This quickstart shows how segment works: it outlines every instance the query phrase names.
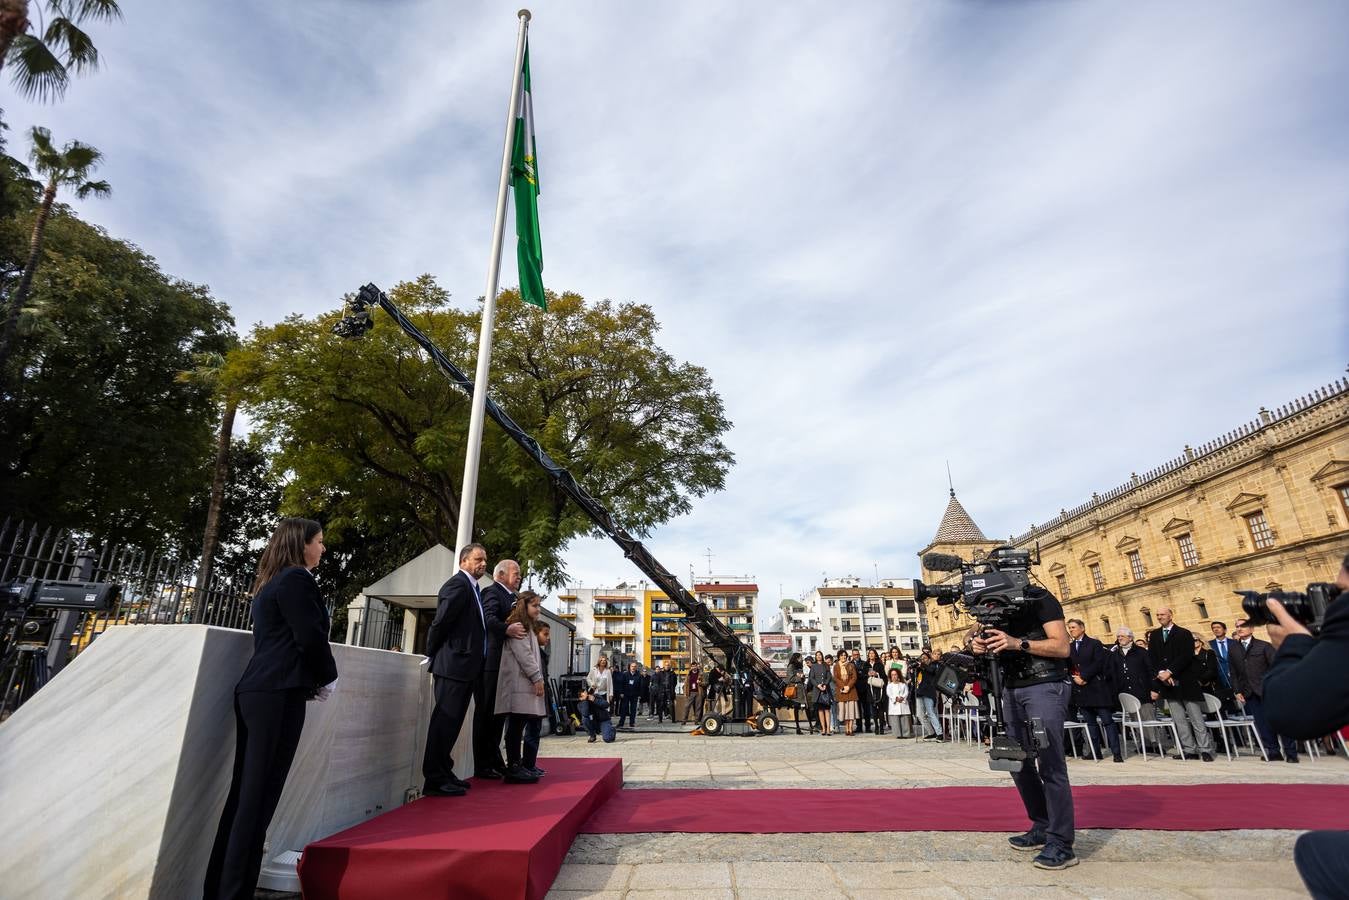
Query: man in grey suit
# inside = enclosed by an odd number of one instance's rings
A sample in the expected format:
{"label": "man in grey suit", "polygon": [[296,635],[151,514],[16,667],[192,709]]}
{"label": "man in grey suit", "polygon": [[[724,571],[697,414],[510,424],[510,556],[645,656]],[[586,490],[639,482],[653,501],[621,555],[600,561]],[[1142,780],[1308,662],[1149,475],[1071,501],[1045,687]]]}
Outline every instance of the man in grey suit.
{"label": "man in grey suit", "polygon": [[1253,637],[1253,629],[1248,619],[1241,619],[1236,622],[1236,646],[1231,668],[1236,699],[1244,704],[1247,711],[1253,716],[1255,725],[1270,761],[1284,760],[1290,763],[1299,763],[1296,740],[1276,736],[1269,724],[1264,710],[1263,687],[1264,676],[1273,663],[1276,652],[1270,643]]}

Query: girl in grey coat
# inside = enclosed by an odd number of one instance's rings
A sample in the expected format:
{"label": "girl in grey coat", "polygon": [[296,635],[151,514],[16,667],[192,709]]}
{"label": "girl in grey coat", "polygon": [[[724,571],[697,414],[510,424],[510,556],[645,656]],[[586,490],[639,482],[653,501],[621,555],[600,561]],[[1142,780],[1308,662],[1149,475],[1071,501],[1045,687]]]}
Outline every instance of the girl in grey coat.
{"label": "girl in grey coat", "polygon": [[[495,712],[506,717],[505,742],[507,765],[504,780],[511,783],[536,783],[542,773],[536,768],[537,734],[546,711],[544,696],[544,675],[535,627],[540,615],[541,598],[532,591],[520,591],[506,623],[521,622],[526,628],[525,638],[504,641],[495,701]],[[523,741],[527,729],[534,740]]]}

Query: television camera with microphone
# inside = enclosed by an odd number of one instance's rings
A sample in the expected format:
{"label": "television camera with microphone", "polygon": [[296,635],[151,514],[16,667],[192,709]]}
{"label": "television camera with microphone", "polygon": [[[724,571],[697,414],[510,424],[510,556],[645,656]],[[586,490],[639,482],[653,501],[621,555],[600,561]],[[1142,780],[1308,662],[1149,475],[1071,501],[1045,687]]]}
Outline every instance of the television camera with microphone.
{"label": "television camera with microphone", "polygon": [[[923,567],[930,571],[961,572],[961,584],[928,585],[917,579],[913,582],[914,599],[921,602],[932,599],[940,606],[957,605],[973,618],[986,637],[988,629],[1006,630],[1030,604],[1025,592],[1030,580],[1029,566],[1040,564],[1038,547],[1033,551],[1001,546],[993,549],[983,558],[968,562],[953,554],[927,553],[922,558]],[[1017,772],[1034,759],[1036,749],[1047,740],[1043,724],[1037,719],[1032,719],[1028,747],[1008,737],[1002,707],[1003,666],[996,656],[951,652],[943,655],[938,661],[941,668],[936,679],[936,689],[953,700],[959,700],[965,684],[977,679],[983,679],[988,687],[991,740],[989,765],[992,770]]]}

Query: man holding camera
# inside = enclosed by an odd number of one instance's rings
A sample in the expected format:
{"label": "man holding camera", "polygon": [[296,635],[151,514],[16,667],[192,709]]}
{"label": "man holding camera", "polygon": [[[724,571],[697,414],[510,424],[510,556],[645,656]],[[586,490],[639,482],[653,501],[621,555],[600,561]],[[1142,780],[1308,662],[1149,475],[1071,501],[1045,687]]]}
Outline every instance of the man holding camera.
{"label": "man holding camera", "polygon": [[[998,653],[1006,673],[1002,700],[1008,735],[1036,755],[1012,776],[1033,827],[1026,833],[1009,838],[1009,845],[1020,851],[1041,850],[1034,860],[1035,867],[1058,871],[1078,864],[1074,851],[1074,809],[1064,750],[1064,723],[1070,701],[1069,668],[1070,645],[1061,603],[1048,591],[1034,584],[1025,586],[1025,602],[1008,623],[1006,631],[990,628],[974,632],[970,644],[974,654]],[[1043,728],[1044,744],[1037,747],[1032,723],[1036,719]]]}
{"label": "man holding camera", "polygon": [[[1291,616],[1281,601],[1267,598],[1266,607],[1279,624],[1267,626],[1271,642],[1278,649],[1273,664],[1263,679],[1265,716],[1275,732],[1297,740],[1314,740],[1349,724],[1349,592],[1349,556],[1345,557],[1334,585],[1341,593],[1327,605],[1318,637]],[[1295,864],[1312,898],[1343,897],[1349,888],[1349,832],[1321,831],[1300,835],[1295,846]]]}

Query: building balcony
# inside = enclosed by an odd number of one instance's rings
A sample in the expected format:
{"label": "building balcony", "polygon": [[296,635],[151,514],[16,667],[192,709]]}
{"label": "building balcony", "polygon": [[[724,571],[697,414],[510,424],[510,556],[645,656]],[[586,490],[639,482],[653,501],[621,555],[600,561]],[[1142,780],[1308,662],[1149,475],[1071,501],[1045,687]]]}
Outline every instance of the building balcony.
{"label": "building balcony", "polygon": [[613,606],[597,607],[593,610],[595,618],[635,618],[636,614],[635,609]]}
{"label": "building balcony", "polygon": [[753,625],[746,623],[728,623],[729,627],[734,631],[753,631]]}
{"label": "building balcony", "polygon": [[557,616],[564,619],[576,619],[577,613],[573,608],[572,610],[562,610],[556,613]]}

